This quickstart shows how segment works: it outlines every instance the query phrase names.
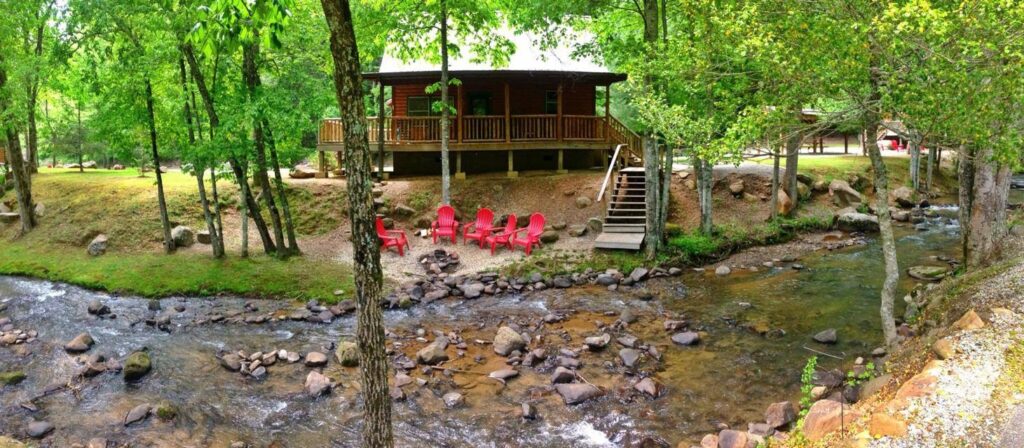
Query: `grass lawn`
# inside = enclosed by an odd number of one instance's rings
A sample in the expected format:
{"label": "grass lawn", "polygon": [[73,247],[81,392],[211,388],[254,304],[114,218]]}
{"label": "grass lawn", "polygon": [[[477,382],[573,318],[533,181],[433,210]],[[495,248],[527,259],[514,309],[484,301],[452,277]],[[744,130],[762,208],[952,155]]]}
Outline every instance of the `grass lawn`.
{"label": "grass lawn", "polygon": [[[873,182],[873,177],[870,158],[859,155],[821,155],[801,154],[798,164],[798,171],[814,177],[819,177],[828,182],[836,178],[846,179],[849,174],[856,174]],[[883,157],[890,179],[890,188],[902,185],[910,186],[910,179],[909,175],[910,163],[909,157]],[[935,172],[933,180],[938,188],[943,189],[956,183],[955,174],[945,168]],[[923,183],[926,174],[926,155],[922,153],[921,179]],[[759,164],[771,166],[773,162],[771,158],[761,158],[754,161]],[[782,159],[780,166],[784,168],[786,162]]]}

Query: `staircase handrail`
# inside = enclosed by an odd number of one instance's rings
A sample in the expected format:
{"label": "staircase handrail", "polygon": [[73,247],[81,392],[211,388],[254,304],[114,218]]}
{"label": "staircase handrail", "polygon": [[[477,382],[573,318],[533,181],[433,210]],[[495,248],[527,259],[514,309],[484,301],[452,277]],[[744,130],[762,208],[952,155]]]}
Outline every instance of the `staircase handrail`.
{"label": "staircase handrail", "polygon": [[617,165],[617,161],[620,153],[623,147],[629,146],[625,144],[618,144],[615,149],[611,159],[609,162],[609,166],[603,181],[601,188],[597,197],[596,202],[600,203],[607,188],[611,177],[612,172],[614,171]]}

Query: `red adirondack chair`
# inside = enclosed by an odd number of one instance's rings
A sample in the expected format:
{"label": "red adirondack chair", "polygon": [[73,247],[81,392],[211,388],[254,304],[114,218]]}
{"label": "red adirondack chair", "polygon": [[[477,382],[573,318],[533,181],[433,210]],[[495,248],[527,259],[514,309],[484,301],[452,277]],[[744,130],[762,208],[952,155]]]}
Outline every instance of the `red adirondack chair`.
{"label": "red adirondack chair", "polygon": [[531,215],[528,227],[518,229],[514,231],[510,243],[513,250],[517,246],[523,246],[527,255],[531,254],[531,248],[535,245],[539,247],[541,244],[539,237],[544,232],[545,218],[541,213],[535,213]]}
{"label": "red adirondack chair", "polygon": [[485,238],[486,242],[491,248],[491,254],[494,255],[496,247],[500,245],[506,246],[512,249],[511,243],[510,241],[515,232],[517,217],[513,214],[509,214],[508,220],[504,229],[491,234]]}
{"label": "red adirondack chair", "polygon": [[453,243],[457,243],[458,231],[459,224],[455,217],[455,211],[450,205],[443,205],[438,210],[438,219],[432,222],[431,231],[433,242],[436,244],[439,238],[448,237]]}
{"label": "red adirondack chair", "polygon": [[386,230],[383,223],[382,219],[379,215],[376,219],[376,225],[377,235],[381,242],[381,249],[384,250],[391,247],[397,247],[400,256],[404,256],[404,248],[410,248],[405,232],[401,230]]}
{"label": "red adirondack chair", "polygon": [[[484,208],[480,208],[477,213],[476,221],[465,225],[463,228],[462,236],[465,243],[471,240],[478,240],[480,248],[483,248],[486,237],[489,236],[493,228],[493,213],[490,209]],[[472,232],[469,231],[472,227]]]}

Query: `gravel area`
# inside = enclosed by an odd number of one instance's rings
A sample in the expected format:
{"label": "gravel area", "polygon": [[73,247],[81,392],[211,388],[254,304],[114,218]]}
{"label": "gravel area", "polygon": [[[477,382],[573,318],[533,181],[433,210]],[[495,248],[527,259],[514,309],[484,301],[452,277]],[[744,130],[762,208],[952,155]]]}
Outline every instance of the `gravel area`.
{"label": "gravel area", "polygon": [[963,447],[1010,446],[1002,444],[1004,430],[1016,407],[1024,400],[1024,395],[1002,393],[997,387],[1006,362],[1007,349],[1024,340],[1024,307],[1018,299],[1024,288],[1024,264],[1020,264],[973,287],[967,302],[977,311],[984,314],[994,307],[1011,309],[1012,314],[993,313],[983,329],[958,332],[950,336],[958,354],[935,370],[937,382],[936,392],[922,397],[909,399],[905,408],[898,413],[908,422],[907,436],[900,438],[882,438],[871,442],[870,447]]}

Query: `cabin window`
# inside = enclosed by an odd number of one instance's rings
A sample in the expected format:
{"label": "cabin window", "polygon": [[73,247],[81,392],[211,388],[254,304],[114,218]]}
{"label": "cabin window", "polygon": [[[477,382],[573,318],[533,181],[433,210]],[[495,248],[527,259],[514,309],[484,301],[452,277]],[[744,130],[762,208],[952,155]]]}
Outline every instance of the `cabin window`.
{"label": "cabin window", "polygon": [[[433,103],[440,101],[440,96],[411,96],[407,98],[407,116],[440,116],[441,112],[433,109]],[[449,103],[454,107],[454,102],[452,98],[449,98]]]}
{"label": "cabin window", "polygon": [[545,91],[544,108],[544,114],[558,114],[558,96],[557,91]]}
{"label": "cabin window", "polygon": [[490,115],[492,112],[492,97],[491,93],[483,92],[468,93],[468,111],[469,115],[480,116]]}

